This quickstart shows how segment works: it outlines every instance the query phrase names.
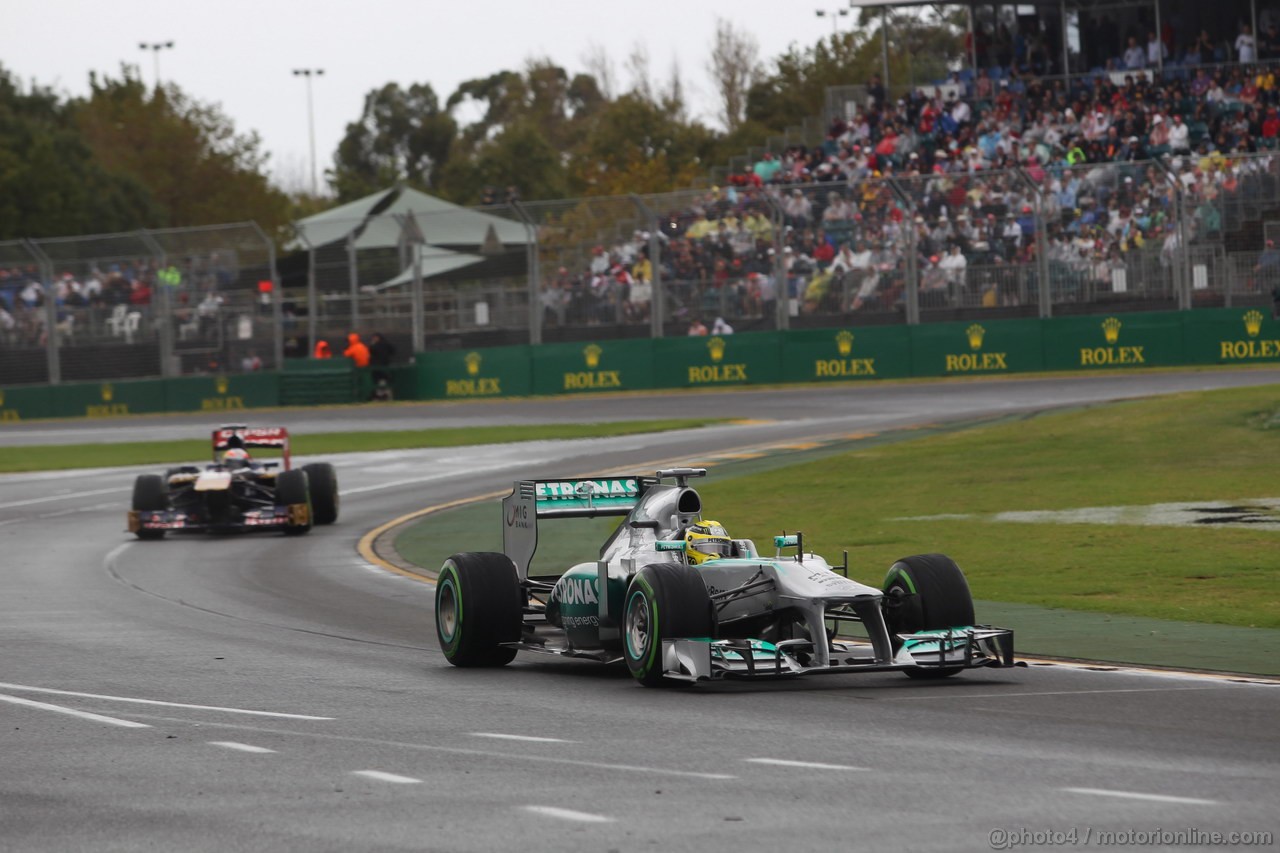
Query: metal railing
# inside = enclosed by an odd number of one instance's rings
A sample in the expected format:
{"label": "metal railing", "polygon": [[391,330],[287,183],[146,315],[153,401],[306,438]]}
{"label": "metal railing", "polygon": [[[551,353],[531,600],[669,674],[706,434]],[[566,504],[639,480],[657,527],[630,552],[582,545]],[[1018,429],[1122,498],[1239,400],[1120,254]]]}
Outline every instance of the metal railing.
{"label": "metal railing", "polygon": [[1280,254],[1265,248],[1265,221],[1280,212],[1280,154],[1264,153],[987,171],[959,171],[896,179],[859,175],[848,181],[758,187],[728,186],[662,194],[559,200],[470,209],[411,210],[329,222],[314,246],[299,238],[276,271],[274,246],[251,224],[0,244],[0,385],[275,368],[287,357],[306,357],[322,338],[339,357],[350,333],[380,333],[407,359],[415,351],[552,341],[679,335],[725,327],[738,331],[1162,309],[1269,304],[1280,279]]}

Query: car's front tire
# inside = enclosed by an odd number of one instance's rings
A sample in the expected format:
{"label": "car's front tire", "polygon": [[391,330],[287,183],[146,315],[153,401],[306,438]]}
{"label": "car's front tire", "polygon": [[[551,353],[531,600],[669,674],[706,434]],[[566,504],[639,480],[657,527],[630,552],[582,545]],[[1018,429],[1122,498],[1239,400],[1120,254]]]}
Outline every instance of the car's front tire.
{"label": "car's front tire", "polygon": [[281,472],[276,479],[276,505],[280,507],[306,506],[305,521],[292,519],[284,526],[285,535],[301,535],[310,531],[314,514],[311,504],[308,476],[304,470],[297,469]]}
{"label": "car's front tire", "polygon": [[[902,645],[896,634],[972,626],[975,620],[973,602],[967,582],[960,568],[951,558],[941,554],[926,554],[903,558],[894,563],[884,581],[885,602],[884,613],[894,651]],[[909,677],[921,679],[939,679],[949,677],[961,671],[963,667],[914,667],[903,671]]]}
{"label": "car's front tire", "polygon": [[314,523],[318,525],[331,525],[337,520],[339,512],[339,497],[336,471],[331,463],[313,463],[303,466],[302,470],[306,472],[309,482],[309,492],[314,513]]}
{"label": "car's front tire", "polygon": [[713,634],[714,622],[711,600],[705,584],[697,570],[689,566],[671,563],[645,565],[632,579],[625,594],[622,621],[622,635],[624,658],[633,677],[644,686],[658,686],[670,683],[664,676],[662,640],[696,637],[709,638]]}
{"label": "car's front tire", "polygon": [[[166,479],[159,475],[145,474],[136,478],[132,493],[131,508],[138,512],[146,512],[165,511],[169,509],[169,499]],[[139,540],[158,540],[165,536],[165,530],[154,530],[139,529],[134,532]]]}
{"label": "car's front tire", "polygon": [[461,667],[496,667],[505,665],[515,658],[516,650],[503,644],[520,640],[523,618],[522,592],[515,566],[505,554],[486,552],[466,552],[453,555],[445,561],[437,577],[435,601],[435,620],[438,640],[442,651],[451,664]]}

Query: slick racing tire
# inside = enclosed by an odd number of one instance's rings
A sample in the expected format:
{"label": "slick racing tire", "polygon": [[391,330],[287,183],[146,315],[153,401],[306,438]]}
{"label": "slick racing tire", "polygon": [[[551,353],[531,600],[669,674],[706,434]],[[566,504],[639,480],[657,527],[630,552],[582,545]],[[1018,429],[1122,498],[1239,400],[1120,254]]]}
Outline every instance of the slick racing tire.
{"label": "slick racing tire", "polygon": [[[974,625],[974,604],[966,579],[955,561],[943,554],[927,554],[903,558],[893,564],[884,581],[885,602],[884,615],[895,653],[902,644],[896,634]],[[949,677],[961,671],[962,667],[910,668],[903,671],[910,677],[920,679],[939,679]]]}
{"label": "slick racing tire", "polygon": [[311,504],[308,478],[305,470],[297,469],[282,472],[277,476],[275,501],[278,508],[301,504],[307,505],[307,521],[301,524],[289,523],[284,528],[285,535],[302,535],[310,531],[314,514]]}
{"label": "slick racing tire", "polygon": [[336,471],[331,463],[314,463],[303,466],[302,470],[307,473],[315,525],[329,525],[337,520],[339,512],[339,498]]}
{"label": "slick racing tire", "polygon": [[[166,479],[159,475],[138,475],[135,481],[132,495],[131,508],[136,511],[164,511],[169,509],[169,503]],[[165,536],[165,530],[146,530],[138,529],[135,534],[139,540],[158,540]]]}
{"label": "slick racing tire", "polygon": [[661,563],[647,565],[638,572],[629,584],[624,601],[622,624],[624,658],[633,677],[643,685],[651,687],[674,683],[664,678],[662,640],[712,636],[714,627],[712,603],[704,582],[695,568],[679,564]]}
{"label": "slick racing tire", "polygon": [[521,640],[524,601],[515,566],[505,554],[485,552],[456,553],[445,561],[437,577],[435,603],[435,619],[438,642],[447,660],[457,667],[499,667],[510,663],[516,655],[516,649],[500,645]]}

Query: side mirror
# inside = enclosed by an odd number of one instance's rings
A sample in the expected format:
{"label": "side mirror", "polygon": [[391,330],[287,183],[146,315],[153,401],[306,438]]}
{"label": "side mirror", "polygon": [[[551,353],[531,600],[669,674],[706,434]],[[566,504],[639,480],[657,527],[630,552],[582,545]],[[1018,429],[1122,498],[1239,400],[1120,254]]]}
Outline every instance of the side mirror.
{"label": "side mirror", "polygon": [[799,537],[796,535],[779,535],[774,537],[774,543],[776,548],[793,547],[799,545]]}
{"label": "side mirror", "polygon": [[684,552],[686,549],[686,542],[683,540],[659,540],[655,542],[656,550],[661,552],[666,551],[675,551]]}

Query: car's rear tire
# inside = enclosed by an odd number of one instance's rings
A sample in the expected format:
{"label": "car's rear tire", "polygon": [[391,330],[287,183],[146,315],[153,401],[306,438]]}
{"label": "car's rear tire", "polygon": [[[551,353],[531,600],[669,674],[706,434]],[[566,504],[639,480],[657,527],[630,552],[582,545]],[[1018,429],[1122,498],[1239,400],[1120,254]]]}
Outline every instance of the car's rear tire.
{"label": "car's rear tire", "polygon": [[622,634],[624,658],[633,677],[644,686],[657,686],[674,683],[665,678],[662,657],[662,640],[695,637],[710,638],[714,630],[713,607],[705,584],[695,568],[673,563],[661,563],[644,566],[631,581],[625,595],[622,618]]}
{"label": "car's rear tire", "polygon": [[339,497],[336,471],[331,463],[313,463],[303,466],[302,470],[307,473],[311,500],[314,513],[314,523],[318,525],[331,525],[337,520],[339,513]]}
{"label": "car's rear tire", "polygon": [[285,507],[305,504],[307,508],[306,521],[296,523],[291,520],[284,528],[285,535],[301,535],[310,531],[314,514],[311,504],[309,484],[307,473],[300,469],[281,472],[276,479],[276,506]]}
{"label": "car's rear tire", "polygon": [[[954,560],[942,554],[927,554],[902,558],[893,564],[886,576],[883,587],[886,599],[884,614],[894,652],[902,645],[896,634],[974,625],[975,618],[972,597],[964,574]],[[910,677],[920,679],[942,679],[962,671],[962,667],[912,668],[903,671]]]}
{"label": "car's rear tire", "polygon": [[435,618],[437,637],[442,651],[449,663],[461,667],[497,667],[510,663],[517,650],[500,644],[518,641],[521,636],[524,604],[516,567],[505,554],[486,552],[467,552],[452,555],[443,564],[436,581]]}
{"label": "car's rear tire", "polygon": [[[133,489],[131,504],[132,510],[140,512],[165,511],[169,509],[169,499],[166,479],[160,475],[145,474],[137,476]],[[165,536],[165,530],[149,530],[139,529],[134,532],[138,539],[147,540],[158,540]]]}

